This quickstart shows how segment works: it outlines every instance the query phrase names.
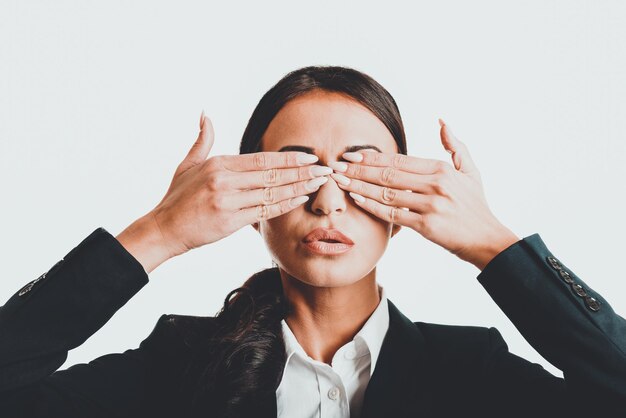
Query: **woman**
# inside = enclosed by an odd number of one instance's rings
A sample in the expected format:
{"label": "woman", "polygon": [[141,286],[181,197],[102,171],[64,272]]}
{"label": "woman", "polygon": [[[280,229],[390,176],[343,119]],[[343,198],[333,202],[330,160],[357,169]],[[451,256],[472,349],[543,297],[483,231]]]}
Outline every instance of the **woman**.
{"label": "woman", "polygon": [[[620,416],[626,411],[626,321],[611,310],[609,303],[554,257],[537,234],[521,239],[498,221],[488,208],[478,171],[465,147],[441,120],[441,140],[453,163],[408,156],[402,122],[395,101],[383,87],[365,74],[343,67],[306,67],[288,74],[266,93],[254,111],[241,141],[240,156],[208,156],[214,140],[210,121],[203,114],[198,139],[176,171],[166,195],[155,208],[115,237],[99,227],[46,273],[13,295],[0,311],[0,410],[14,417],[67,416],[341,417],[422,416],[576,416],[592,412]],[[168,259],[223,238],[250,223],[262,236],[277,267],[260,271],[228,295],[217,317],[163,315],[140,347],[58,371],[69,350],[81,344],[148,282],[148,274]],[[394,306],[376,280],[376,265],[390,240],[404,225],[482,270],[477,279],[530,343],[565,374],[560,380],[540,367],[510,353],[496,328],[449,326],[410,321]]]}

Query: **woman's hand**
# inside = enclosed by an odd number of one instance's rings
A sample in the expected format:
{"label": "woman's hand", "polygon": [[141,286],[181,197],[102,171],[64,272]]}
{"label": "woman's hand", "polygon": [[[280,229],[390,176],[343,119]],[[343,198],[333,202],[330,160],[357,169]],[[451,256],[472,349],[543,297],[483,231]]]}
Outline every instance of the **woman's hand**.
{"label": "woman's hand", "polygon": [[116,238],[139,260],[146,270],[150,271],[166,260],[190,250],[222,239],[248,224],[276,217],[290,211],[308,200],[307,194],[314,192],[327,181],[332,169],[313,164],[319,157],[301,152],[262,152],[240,155],[227,155],[207,157],[214,142],[214,132],[210,120],[203,114],[201,118],[199,136],[187,155],[177,168],[166,194],[157,206]]}
{"label": "woman's hand", "polygon": [[[441,246],[464,260],[476,265],[480,270],[499,252],[520,239],[498,221],[489,208],[484,193],[480,174],[472,159],[466,146],[454,136],[441,119],[440,135],[443,146],[451,155],[454,166],[444,161],[420,158],[406,155],[373,152],[345,153],[342,157],[352,163],[344,163],[348,168],[339,175],[335,173],[331,175],[342,189],[349,191],[357,205],[383,220],[411,228],[429,240]],[[341,184],[341,174],[348,177],[349,185]],[[341,167],[341,163],[329,163],[336,170]]]}

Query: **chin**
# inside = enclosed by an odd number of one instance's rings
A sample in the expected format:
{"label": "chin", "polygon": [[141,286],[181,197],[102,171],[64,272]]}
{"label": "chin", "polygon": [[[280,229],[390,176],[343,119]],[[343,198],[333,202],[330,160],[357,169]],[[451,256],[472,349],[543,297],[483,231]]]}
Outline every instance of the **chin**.
{"label": "chin", "polygon": [[327,260],[310,260],[308,261],[300,260],[298,266],[286,266],[279,263],[278,265],[283,272],[302,283],[314,287],[339,287],[352,285],[363,279],[373,268],[360,270],[354,263],[338,262],[330,262]]}

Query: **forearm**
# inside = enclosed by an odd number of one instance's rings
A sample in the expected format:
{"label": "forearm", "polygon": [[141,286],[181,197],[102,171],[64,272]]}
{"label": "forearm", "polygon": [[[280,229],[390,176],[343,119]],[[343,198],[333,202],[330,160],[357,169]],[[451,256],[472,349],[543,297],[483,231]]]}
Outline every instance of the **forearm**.
{"label": "forearm", "polygon": [[499,226],[490,234],[490,238],[478,243],[476,247],[467,258],[467,261],[476,266],[481,271],[500,253],[520,240],[518,236],[510,230],[504,226]]}
{"label": "forearm", "polygon": [[544,357],[563,372],[569,395],[603,397],[626,400],[626,321],[615,312],[606,300],[555,258],[537,234],[533,234],[510,247],[495,257],[478,276],[478,280],[527,341]]}
{"label": "forearm", "polygon": [[148,277],[138,262],[102,227],[94,231],[43,276],[25,286],[8,300],[0,309],[0,391],[34,382],[45,377],[56,370],[66,359],[67,351],[80,345],[108,321],[110,317],[148,282]]}

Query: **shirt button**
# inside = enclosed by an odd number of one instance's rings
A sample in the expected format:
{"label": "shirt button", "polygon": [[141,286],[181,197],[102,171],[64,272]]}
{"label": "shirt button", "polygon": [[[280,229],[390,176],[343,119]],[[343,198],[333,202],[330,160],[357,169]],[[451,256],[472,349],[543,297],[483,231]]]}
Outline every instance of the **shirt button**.
{"label": "shirt button", "polygon": [[338,399],[340,394],[339,388],[335,387],[332,387],[328,392],[328,397],[333,401]]}
{"label": "shirt button", "polygon": [[356,357],[356,351],[351,349],[349,350],[347,350],[344,355],[346,359],[351,360],[355,359]]}

